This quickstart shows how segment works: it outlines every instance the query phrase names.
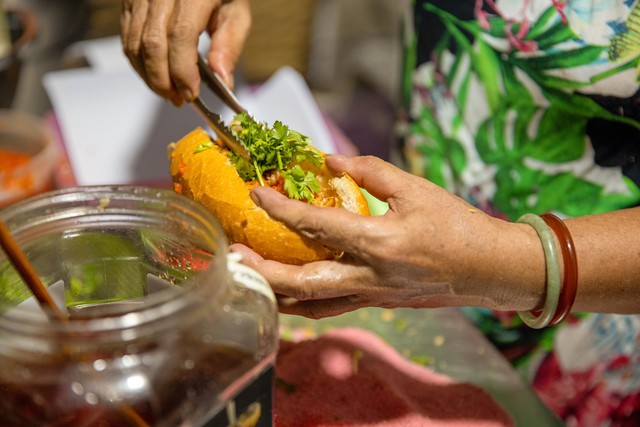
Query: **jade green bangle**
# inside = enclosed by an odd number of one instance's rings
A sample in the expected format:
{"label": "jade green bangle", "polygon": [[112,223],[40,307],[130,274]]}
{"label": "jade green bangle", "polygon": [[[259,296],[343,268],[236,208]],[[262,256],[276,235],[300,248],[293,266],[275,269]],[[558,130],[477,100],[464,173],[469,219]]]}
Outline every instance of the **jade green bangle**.
{"label": "jade green bangle", "polygon": [[544,307],[541,314],[537,315],[530,311],[519,311],[518,313],[524,323],[532,328],[539,329],[548,326],[554,317],[557,308],[562,285],[557,250],[553,234],[550,228],[541,217],[533,214],[525,214],[516,221],[519,223],[524,223],[530,225],[535,229],[539,237],[543,247],[545,257],[546,271],[546,294]]}

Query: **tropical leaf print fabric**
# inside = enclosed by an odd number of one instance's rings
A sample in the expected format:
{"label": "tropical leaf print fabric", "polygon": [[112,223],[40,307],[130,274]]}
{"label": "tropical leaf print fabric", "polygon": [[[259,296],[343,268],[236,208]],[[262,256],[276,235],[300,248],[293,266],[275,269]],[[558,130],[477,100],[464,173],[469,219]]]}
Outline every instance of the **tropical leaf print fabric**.
{"label": "tropical leaf print fabric", "polygon": [[[441,22],[445,29],[427,60],[420,64],[406,64],[410,75],[405,84],[411,123],[407,129],[405,152],[411,170],[477,203],[481,207],[514,220],[525,213],[552,211],[568,216],[584,215],[635,205],[640,202],[639,184],[624,174],[623,168],[597,164],[595,150],[587,131],[592,120],[606,121],[639,137],[640,123],[636,117],[617,114],[596,101],[591,94],[625,99],[635,97],[638,90],[637,69],[640,63],[640,51],[629,45],[637,35],[634,28],[640,24],[638,7],[622,1],[576,1],[566,3],[548,0],[523,1],[506,0],[501,2],[466,1],[476,10],[476,19],[464,20],[430,2],[416,2],[416,8]],[[416,58],[417,40],[409,40],[406,58]],[[608,136],[615,143],[615,133]],[[608,6],[619,12],[613,15]]]}
{"label": "tropical leaf print fabric", "polygon": [[[404,52],[403,93],[406,120],[401,125],[402,152],[408,169],[461,196],[487,212],[512,221],[527,213],[553,212],[568,218],[640,205],[640,0],[413,0],[406,24]],[[574,315],[560,326],[537,331],[525,327],[516,315],[469,308],[463,310],[523,373],[546,403],[571,426],[640,426],[640,316],[596,315]]]}

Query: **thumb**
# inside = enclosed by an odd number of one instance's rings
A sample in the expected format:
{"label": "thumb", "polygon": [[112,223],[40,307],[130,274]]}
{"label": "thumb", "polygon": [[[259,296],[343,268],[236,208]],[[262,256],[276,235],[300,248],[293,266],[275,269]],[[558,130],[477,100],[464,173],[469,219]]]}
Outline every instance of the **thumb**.
{"label": "thumb", "polygon": [[384,201],[397,197],[399,194],[408,189],[410,183],[414,183],[418,178],[412,174],[408,173],[386,161],[373,156],[364,156],[348,157],[337,155],[328,155],[326,159],[328,168],[338,175],[346,172],[358,185],[366,190],[375,197]]}
{"label": "thumb", "polygon": [[270,188],[259,186],[251,190],[251,197],[257,205],[264,209],[272,218],[299,232],[308,238],[316,240],[329,247],[351,253],[362,253],[368,247],[372,224],[369,217],[364,216],[339,208],[313,206],[303,201],[290,199],[284,195]]}

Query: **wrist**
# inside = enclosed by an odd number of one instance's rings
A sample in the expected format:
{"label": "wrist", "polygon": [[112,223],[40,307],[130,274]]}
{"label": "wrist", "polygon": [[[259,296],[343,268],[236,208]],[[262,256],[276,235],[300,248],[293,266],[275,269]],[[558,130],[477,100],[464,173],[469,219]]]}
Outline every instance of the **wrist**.
{"label": "wrist", "polygon": [[490,217],[490,225],[475,249],[466,253],[464,273],[456,287],[456,292],[467,302],[463,305],[478,305],[488,308],[503,311],[528,311],[542,308],[544,304],[546,276],[545,257],[540,241],[535,229],[526,224],[512,223]]}

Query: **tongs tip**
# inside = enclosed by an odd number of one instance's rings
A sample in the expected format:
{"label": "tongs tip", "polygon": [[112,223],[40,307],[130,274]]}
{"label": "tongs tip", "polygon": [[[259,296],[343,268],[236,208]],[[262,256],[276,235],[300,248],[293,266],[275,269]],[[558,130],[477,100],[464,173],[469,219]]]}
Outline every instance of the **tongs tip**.
{"label": "tongs tip", "polygon": [[[192,103],[212,127],[215,132],[225,146],[235,153],[251,162],[251,156],[240,140],[238,140],[234,134],[224,123],[220,116],[207,107],[200,97],[196,97]],[[201,77],[206,85],[228,106],[235,112],[239,114],[248,112],[240,103],[233,93],[218,74],[213,71],[203,57],[199,54],[198,59],[198,65]]]}
{"label": "tongs tip", "polygon": [[244,113],[248,113],[247,109],[243,107],[233,91],[227,85],[219,74],[213,70],[209,64],[200,53],[198,56],[198,67],[202,80],[223,102],[237,114]]}
{"label": "tongs tip", "polygon": [[220,116],[209,109],[200,97],[195,97],[192,103],[210,125],[217,136],[228,149],[249,161],[251,161],[251,157],[248,151],[242,143],[224,123]]}

